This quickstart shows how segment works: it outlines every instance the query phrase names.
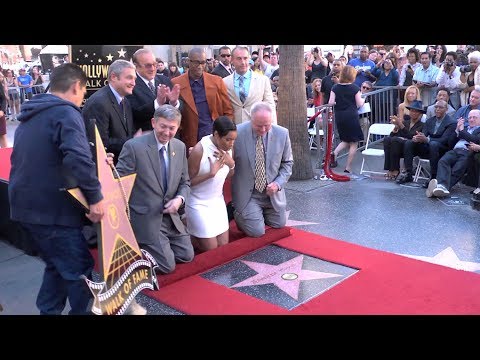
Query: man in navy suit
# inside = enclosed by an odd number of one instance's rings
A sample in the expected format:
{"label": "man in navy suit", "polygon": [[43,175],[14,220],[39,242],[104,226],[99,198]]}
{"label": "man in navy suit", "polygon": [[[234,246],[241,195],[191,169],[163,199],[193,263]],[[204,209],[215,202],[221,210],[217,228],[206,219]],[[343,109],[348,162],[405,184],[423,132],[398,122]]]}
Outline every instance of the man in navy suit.
{"label": "man in navy suit", "polygon": [[178,99],[180,94],[180,85],[174,86],[168,77],[161,75],[157,75],[156,58],[151,50],[142,48],[136,51],[132,56],[132,60],[136,67],[137,77],[135,86],[132,95],[127,96],[132,107],[135,130],[152,131],[152,120],[155,109],[164,104],[169,104],[177,108],[181,105]]}
{"label": "man in navy suit", "polygon": [[219,48],[219,64],[213,69],[212,74],[219,76],[223,78],[233,73],[233,69],[231,63],[231,49],[227,46],[223,46]]}
{"label": "man in navy suit", "polygon": [[435,104],[435,115],[427,120],[423,128],[423,132],[418,132],[411,140],[407,140],[404,145],[404,160],[406,171],[395,181],[399,184],[401,184],[413,181],[412,171],[413,167],[413,159],[416,155],[422,158],[428,158],[430,162],[431,174],[431,179],[436,179],[438,162],[441,156],[450,149],[451,138],[454,134],[456,122],[446,114],[448,109],[447,102],[443,100],[438,100]]}
{"label": "man in navy suit", "polygon": [[94,119],[104,145],[107,151],[114,154],[114,162],[115,164],[125,141],[133,137],[134,129],[131,106],[125,97],[132,94],[135,84],[136,77],[135,66],[131,63],[125,60],[120,59],[113,62],[109,67],[107,76],[108,80],[108,84],[93,94],[87,101],[82,112],[88,131],[90,140],[93,141],[94,137],[94,132],[89,121]]}
{"label": "man in navy suit", "polygon": [[473,151],[469,148],[473,144],[480,144],[480,110],[475,109],[470,111],[468,118],[469,126],[465,129],[465,118],[459,118],[455,132],[457,141],[453,149],[446,152],[439,161],[438,168],[437,178],[430,180],[426,193],[427,197],[443,197],[450,194],[449,190],[461,179],[473,158]]}

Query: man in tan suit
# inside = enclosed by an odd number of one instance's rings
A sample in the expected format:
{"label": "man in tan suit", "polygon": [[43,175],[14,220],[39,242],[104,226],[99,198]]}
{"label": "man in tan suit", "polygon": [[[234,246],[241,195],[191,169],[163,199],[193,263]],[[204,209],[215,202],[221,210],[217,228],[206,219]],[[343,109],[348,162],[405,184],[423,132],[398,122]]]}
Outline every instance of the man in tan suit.
{"label": "man in tan suit", "polygon": [[252,71],[251,70],[248,62],[250,57],[248,48],[241,46],[236,46],[232,52],[232,63],[236,70],[230,75],[222,79],[224,80],[234,112],[234,121],[237,125],[251,120],[250,110],[253,104],[260,101],[268,103],[272,108],[272,120],[273,124],[277,123],[274,99],[269,78],[265,76]]}
{"label": "man in tan suit", "polygon": [[194,48],[189,51],[187,60],[189,65],[187,72],[180,76],[172,79],[172,84],[180,84],[180,97],[183,102],[180,108],[182,115],[182,120],[179,132],[180,138],[188,148],[195,146],[202,137],[212,134],[213,121],[223,114],[233,120],[233,111],[226,87],[221,77],[207,73],[205,70],[206,62],[206,55],[202,48]]}

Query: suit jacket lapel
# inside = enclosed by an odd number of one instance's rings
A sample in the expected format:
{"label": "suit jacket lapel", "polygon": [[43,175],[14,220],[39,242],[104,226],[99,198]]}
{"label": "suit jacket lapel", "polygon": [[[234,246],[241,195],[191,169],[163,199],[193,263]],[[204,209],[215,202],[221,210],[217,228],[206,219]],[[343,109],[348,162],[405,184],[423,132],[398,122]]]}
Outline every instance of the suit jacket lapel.
{"label": "suit jacket lapel", "polygon": [[[121,111],[120,106],[115,96],[109,87],[108,88],[109,97],[113,107],[119,118],[120,123],[124,128],[126,133],[128,134],[127,126],[126,121],[126,116],[124,120],[124,115]],[[127,100],[124,99],[124,107],[127,101]],[[124,108],[125,113],[127,113],[127,109]]]}
{"label": "suit jacket lapel", "polygon": [[[203,81],[204,80],[205,91],[206,95],[207,103],[208,104],[210,109],[212,109],[215,105],[215,99],[217,92],[216,88],[214,84],[211,80],[211,79],[212,78],[207,75],[206,77],[204,73]],[[211,76],[215,76],[217,75],[213,75]]]}
{"label": "suit jacket lapel", "polygon": [[267,139],[266,143],[268,144],[266,153],[265,156],[266,171],[268,168],[268,159],[270,159],[275,156],[274,152],[277,150],[271,145],[273,145],[275,141],[275,137],[273,129],[273,126],[270,131],[267,134]]}
{"label": "suit jacket lapel", "polygon": [[193,96],[192,91],[189,80],[188,73],[184,78],[180,79],[179,79],[178,83],[180,84],[180,92],[181,96],[183,99],[187,104],[195,113],[198,117],[198,113],[197,110]]}
{"label": "suit jacket lapel", "polygon": [[256,144],[253,138],[251,125],[246,129],[247,135],[246,137],[245,135],[245,146],[252,170],[255,174],[255,162]]}
{"label": "suit jacket lapel", "polygon": [[148,137],[149,135],[148,143],[147,154],[151,162],[153,170],[155,174],[160,187],[161,187],[165,193],[165,189],[163,189],[163,184],[161,171],[160,166],[160,161],[159,154],[157,146],[157,144],[154,133],[153,132],[147,135]]}
{"label": "suit jacket lapel", "polygon": [[235,72],[225,78],[226,80],[224,81],[226,85],[232,104],[233,104],[240,107],[244,105],[242,103],[240,100],[235,91],[234,80],[234,76]]}
{"label": "suit jacket lapel", "polygon": [[137,77],[135,89],[137,89],[145,94],[147,97],[152,99],[152,101],[156,98],[150,89],[143,80],[142,77],[141,79],[137,73]]}

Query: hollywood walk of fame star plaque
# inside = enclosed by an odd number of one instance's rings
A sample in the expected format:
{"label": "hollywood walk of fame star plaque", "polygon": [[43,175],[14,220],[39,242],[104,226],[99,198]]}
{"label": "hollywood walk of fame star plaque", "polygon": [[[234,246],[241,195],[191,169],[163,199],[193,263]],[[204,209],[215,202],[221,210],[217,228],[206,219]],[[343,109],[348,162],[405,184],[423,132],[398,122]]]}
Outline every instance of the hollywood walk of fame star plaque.
{"label": "hollywood walk of fame star plaque", "polygon": [[269,245],[256,251],[205,273],[200,276],[204,278],[219,284],[284,308],[291,310],[337,285],[359,271],[356,269],[333,263],[309,256],[274,245]]}
{"label": "hollywood walk of fame star plaque", "polygon": [[[99,253],[98,257],[101,282],[95,282],[85,279],[94,296],[94,303],[91,311],[96,314],[119,315],[123,314],[137,294],[144,289],[158,289],[158,285],[155,272],[156,263],[153,257],[145,250],[141,250],[137,242],[127,214],[128,201],[134,184],[136,174],[132,174],[116,179],[111,168],[106,162],[106,152],[98,130],[95,125],[95,148],[97,168],[97,172],[104,197],[104,208],[105,214],[103,218],[96,226]],[[88,210],[88,204],[79,187],[67,191]]]}

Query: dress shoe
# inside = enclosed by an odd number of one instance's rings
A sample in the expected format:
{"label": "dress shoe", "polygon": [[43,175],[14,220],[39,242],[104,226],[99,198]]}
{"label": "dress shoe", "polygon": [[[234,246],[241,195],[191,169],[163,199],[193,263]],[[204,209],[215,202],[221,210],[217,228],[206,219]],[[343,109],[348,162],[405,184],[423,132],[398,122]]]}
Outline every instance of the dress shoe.
{"label": "dress shoe", "polygon": [[414,181],[413,180],[412,174],[409,172],[405,172],[407,173],[403,173],[397,177],[396,182],[398,184],[402,184],[406,183]]}
{"label": "dress shoe", "polygon": [[144,307],[137,303],[138,302],[134,299],[130,304],[124,314],[127,315],[145,315],[147,314],[147,310]]}
{"label": "dress shoe", "polygon": [[431,179],[428,183],[428,184],[426,192],[426,196],[430,198],[432,197],[434,193],[433,193],[435,188],[436,188],[438,184],[436,179]]}

